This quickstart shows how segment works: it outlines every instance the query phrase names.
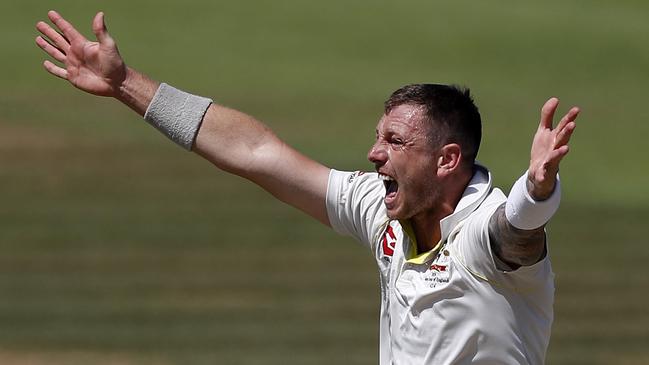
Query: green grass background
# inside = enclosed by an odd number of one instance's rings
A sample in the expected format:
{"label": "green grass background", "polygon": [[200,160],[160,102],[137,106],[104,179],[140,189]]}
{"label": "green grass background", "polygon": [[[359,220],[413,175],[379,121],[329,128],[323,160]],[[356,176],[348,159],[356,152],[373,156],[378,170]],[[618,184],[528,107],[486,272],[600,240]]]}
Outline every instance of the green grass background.
{"label": "green grass background", "polygon": [[156,78],[247,112],[265,121],[284,139],[308,155],[338,169],[372,169],[365,157],[383,101],[393,89],[410,82],[454,83],[471,86],[484,119],[484,138],[479,160],[492,168],[497,184],[507,189],[526,167],[530,144],[542,103],[552,95],[562,99],[561,113],[578,104],[583,110],[569,156],[562,165],[563,206],[549,228],[557,288],[556,316],[548,364],[649,364],[649,230],[648,157],[649,115],[646,100],[649,77],[649,3],[642,1],[353,1],[60,1],[10,0],[0,3],[1,84],[0,107],[0,364],[377,364],[379,285],[371,257],[359,246],[277,202],[252,184],[213,169],[207,162],[174,146],[124,107],[110,100],[88,96],[46,73],[40,65],[45,56],[34,44],[36,22],[54,7],[90,37],[90,20],[96,11],[105,10],[107,24],[128,64]]}

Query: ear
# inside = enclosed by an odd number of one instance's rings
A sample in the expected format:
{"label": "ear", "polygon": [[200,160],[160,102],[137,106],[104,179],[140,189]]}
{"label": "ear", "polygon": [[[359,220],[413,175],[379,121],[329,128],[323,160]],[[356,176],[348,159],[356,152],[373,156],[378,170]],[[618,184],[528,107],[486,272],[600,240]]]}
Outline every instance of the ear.
{"label": "ear", "polygon": [[442,177],[450,175],[457,172],[459,170],[460,164],[462,157],[461,149],[459,145],[455,143],[451,143],[443,146],[439,152],[437,164],[438,172],[438,176]]}

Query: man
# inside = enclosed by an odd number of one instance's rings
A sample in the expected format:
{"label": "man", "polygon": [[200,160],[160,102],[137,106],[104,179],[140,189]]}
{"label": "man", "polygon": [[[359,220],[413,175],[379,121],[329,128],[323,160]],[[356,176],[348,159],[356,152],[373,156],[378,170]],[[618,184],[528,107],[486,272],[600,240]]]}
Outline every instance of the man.
{"label": "man", "polygon": [[560,160],[566,155],[579,108],[572,108],[553,129],[552,120],[559,101],[553,98],[543,105],[540,125],[533,140],[529,170],[515,183],[509,197],[491,186],[490,171],[475,163],[481,136],[480,115],[467,91],[444,85],[409,85],[394,92],[385,104],[385,111],[376,128],[376,141],[367,155],[378,173],[351,173],[332,170],[300,154],[278,139],[267,127],[249,116],[157,82],[126,66],[105,26],[102,12],[95,16],[92,26],[98,42],[89,41],[53,10],[47,15],[61,33],[42,21],[38,23],[37,45],[64,67],[45,61],[46,70],[88,93],[115,98],[129,106],[176,143],[203,156],[219,168],[251,180],[281,200],[301,210],[339,232],[354,236],[373,251],[381,273],[380,364],[543,364],[553,316],[553,276],[546,248],[544,226],[558,208],[560,191],[557,175]]}

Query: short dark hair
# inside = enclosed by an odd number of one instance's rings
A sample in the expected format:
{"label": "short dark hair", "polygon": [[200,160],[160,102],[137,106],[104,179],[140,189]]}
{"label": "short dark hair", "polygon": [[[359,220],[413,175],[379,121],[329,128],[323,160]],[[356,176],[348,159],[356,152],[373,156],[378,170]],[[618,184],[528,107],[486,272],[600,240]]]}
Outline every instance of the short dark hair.
{"label": "short dark hair", "polygon": [[456,143],[460,145],[465,161],[473,165],[479,149],[481,138],[481,119],[479,111],[472,98],[469,89],[455,85],[427,84],[411,84],[396,90],[385,102],[385,115],[389,114],[392,109],[402,104],[419,105],[425,107],[425,111],[429,125],[429,135],[435,148],[451,143]]}

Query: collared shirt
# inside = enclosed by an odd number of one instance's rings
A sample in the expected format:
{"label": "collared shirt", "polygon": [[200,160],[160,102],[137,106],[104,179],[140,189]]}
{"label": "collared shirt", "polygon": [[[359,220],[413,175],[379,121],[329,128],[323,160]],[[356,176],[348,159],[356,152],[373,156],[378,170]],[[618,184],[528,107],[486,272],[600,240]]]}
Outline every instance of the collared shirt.
{"label": "collared shirt", "polygon": [[331,171],[328,184],[327,207],[330,223],[337,232],[354,237],[372,251],[380,272],[381,300],[380,323],[380,364],[543,364],[549,340],[553,317],[554,277],[548,256],[534,265],[507,272],[497,269],[489,241],[488,224],[494,212],[507,199],[501,190],[491,187],[491,175],[485,167],[477,166],[474,174],[454,212],[440,221],[442,239],[433,250],[417,255],[415,242],[408,223],[388,219],[384,202],[385,186],[375,173]]}

